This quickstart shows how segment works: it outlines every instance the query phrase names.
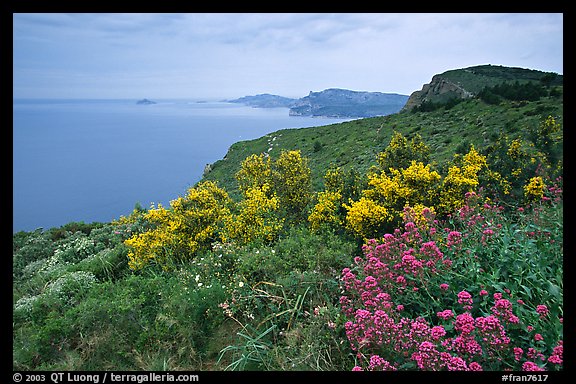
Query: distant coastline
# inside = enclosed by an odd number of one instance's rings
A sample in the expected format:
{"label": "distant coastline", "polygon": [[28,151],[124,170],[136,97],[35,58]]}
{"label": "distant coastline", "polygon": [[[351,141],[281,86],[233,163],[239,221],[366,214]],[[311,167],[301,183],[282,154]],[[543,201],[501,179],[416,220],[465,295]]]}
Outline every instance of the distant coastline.
{"label": "distant coastline", "polygon": [[317,92],[310,92],[308,96],[296,99],[270,94],[262,94],[251,96],[246,96],[236,99],[224,101],[232,103],[239,103],[257,108],[273,108],[282,107],[289,108],[289,116],[296,116],[342,118],[362,118],[389,115],[400,111],[408,100],[410,96],[393,93],[354,91],[343,89],[332,88]]}

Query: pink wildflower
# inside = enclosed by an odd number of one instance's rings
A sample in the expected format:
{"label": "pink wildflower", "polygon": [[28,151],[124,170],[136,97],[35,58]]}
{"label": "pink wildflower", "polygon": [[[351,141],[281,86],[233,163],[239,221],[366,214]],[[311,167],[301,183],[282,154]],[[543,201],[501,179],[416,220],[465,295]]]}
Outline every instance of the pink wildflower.
{"label": "pink wildflower", "polygon": [[474,318],[468,313],[464,313],[457,316],[456,319],[455,325],[455,329],[463,333],[464,334],[468,334],[472,332],[475,328],[474,323]]}
{"label": "pink wildflower", "polygon": [[481,366],[478,362],[471,362],[468,366],[469,370],[472,371],[483,371],[482,367]]}
{"label": "pink wildflower", "polygon": [[460,232],[456,231],[452,231],[448,234],[447,241],[447,246],[449,247],[460,244],[462,241],[462,236]]}
{"label": "pink wildflower", "polygon": [[368,369],[372,371],[378,370],[379,371],[386,371],[395,370],[397,369],[393,366],[386,360],[377,355],[371,355]]}
{"label": "pink wildflower", "polygon": [[555,364],[563,364],[563,341],[559,340],[557,344],[553,349],[553,353],[548,359],[549,362]]}
{"label": "pink wildflower", "polygon": [[450,371],[460,371],[467,370],[467,366],[465,361],[462,358],[458,357],[452,357],[447,363],[447,369]]}
{"label": "pink wildflower", "polygon": [[534,340],[537,341],[543,341],[543,336],[539,333],[538,333],[534,335]]}
{"label": "pink wildflower", "polygon": [[519,361],[523,354],[523,352],[522,348],[516,347],[514,347],[513,351],[515,356],[515,360],[518,361]]}
{"label": "pink wildflower", "polygon": [[441,312],[438,312],[437,315],[440,318],[444,320],[447,320],[455,316],[451,309],[448,309]]}
{"label": "pink wildflower", "polygon": [[563,364],[563,360],[557,355],[552,355],[548,358],[548,362],[553,363],[551,364],[556,364],[560,365]]}
{"label": "pink wildflower", "polygon": [[544,371],[544,369],[539,367],[538,365],[533,362],[528,361],[523,364],[522,369],[524,371]]}
{"label": "pink wildflower", "polygon": [[543,318],[547,316],[549,312],[549,310],[546,305],[538,305],[536,309],[536,311],[540,316],[540,318]]}
{"label": "pink wildflower", "polygon": [[462,291],[458,293],[458,303],[463,305],[464,310],[468,310],[472,309],[472,304],[473,302],[471,294],[466,291]]}
{"label": "pink wildflower", "polygon": [[441,326],[434,326],[431,330],[431,335],[434,340],[437,340],[446,335],[446,333],[445,329]]}

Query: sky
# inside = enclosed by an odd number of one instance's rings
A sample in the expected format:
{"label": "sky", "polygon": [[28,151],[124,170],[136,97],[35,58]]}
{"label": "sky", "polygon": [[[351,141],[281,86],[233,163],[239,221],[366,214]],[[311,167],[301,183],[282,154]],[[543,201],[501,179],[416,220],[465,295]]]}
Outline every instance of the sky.
{"label": "sky", "polygon": [[555,13],[281,13],[118,13],[114,14],[96,13],[14,13],[13,18],[13,98],[126,98],[219,100],[266,93],[297,98],[329,88],[339,88],[362,91],[410,94],[430,82],[432,76],[449,70],[485,64],[519,67],[563,74],[563,13]]}

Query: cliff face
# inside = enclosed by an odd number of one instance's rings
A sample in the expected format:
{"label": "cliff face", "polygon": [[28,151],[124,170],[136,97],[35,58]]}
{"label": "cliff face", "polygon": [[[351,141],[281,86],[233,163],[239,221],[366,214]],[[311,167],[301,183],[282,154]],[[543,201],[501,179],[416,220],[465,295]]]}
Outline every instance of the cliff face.
{"label": "cliff face", "polygon": [[420,106],[425,101],[442,102],[452,98],[465,99],[473,96],[473,93],[463,88],[462,84],[455,83],[439,75],[435,75],[430,83],[424,85],[420,91],[416,91],[411,94],[403,109],[404,110],[409,110],[417,106]]}

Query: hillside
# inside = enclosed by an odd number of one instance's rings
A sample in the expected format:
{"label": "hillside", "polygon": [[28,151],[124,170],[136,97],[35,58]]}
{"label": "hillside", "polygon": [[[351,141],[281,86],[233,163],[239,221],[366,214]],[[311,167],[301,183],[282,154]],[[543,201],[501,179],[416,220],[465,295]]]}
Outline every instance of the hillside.
{"label": "hillside", "polygon": [[[200,182],[167,206],[135,207],[133,213],[109,223],[70,223],[60,228],[13,234],[13,325],[12,350],[14,371],[60,371],[203,371],[223,370],[244,371],[405,371],[464,370],[499,373],[503,371],[543,371],[558,382],[563,371],[563,85],[550,82],[537,89],[515,86],[482,88],[478,95],[389,115],[312,128],[281,130],[255,140],[236,143]],[[481,372],[472,375],[486,382]]]}
{"label": "hillside", "polygon": [[[427,112],[404,111],[386,116],[362,119],[325,126],[308,128],[280,130],[254,140],[238,142],[232,145],[224,158],[212,164],[210,173],[204,175],[203,180],[216,180],[234,195],[236,190],[234,175],[238,170],[243,159],[252,154],[268,153],[273,158],[279,155],[281,151],[299,149],[303,155],[310,159],[314,186],[317,191],[322,187],[322,177],[331,164],[347,168],[353,168],[361,173],[376,164],[376,154],[381,152],[388,144],[394,130],[410,138],[419,133],[431,148],[433,160],[437,162],[449,160],[455,152],[461,152],[467,149],[468,144],[473,144],[478,148],[483,148],[501,135],[507,135],[511,138],[522,137],[532,128],[537,127],[546,116],[551,115],[561,122],[563,113],[562,91],[555,91],[554,96],[542,97],[534,101],[514,101],[504,100],[498,104],[489,104],[476,97],[471,97],[457,104],[443,107]],[[467,86],[476,90],[481,88],[479,83],[472,87],[472,79],[469,72],[457,70],[448,73],[448,77],[454,80],[458,78]],[[473,77],[477,81],[482,78],[487,80],[487,84],[495,84],[504,78],[482,75]],[[544,72],[520,71],[522,75]]]}

